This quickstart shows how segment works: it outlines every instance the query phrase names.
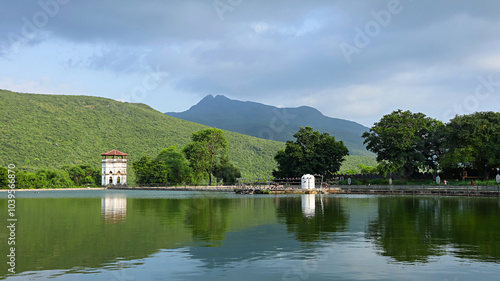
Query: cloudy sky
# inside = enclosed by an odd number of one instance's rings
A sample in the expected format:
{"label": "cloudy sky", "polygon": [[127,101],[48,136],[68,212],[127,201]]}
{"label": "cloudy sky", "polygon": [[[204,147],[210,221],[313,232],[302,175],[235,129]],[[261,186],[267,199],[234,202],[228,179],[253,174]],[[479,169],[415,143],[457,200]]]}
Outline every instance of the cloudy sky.
{"label": "cloudy sky", "polygon": [[382,0],[362,1],[292,0],[138,0],[18,0],[3,2],[0,19],[0,88],[21,92],[101,96],[124,101],[145,103],[162,112],[186,110],[208,94],[222,94],[233,99],[254,101],[282,107],[313,106],[328,116],[353,120],[369,127],[384,115],[398,109],[407,109],[446,121],[457,114],[500,109],[500,1],[445,0],[441,1]]}

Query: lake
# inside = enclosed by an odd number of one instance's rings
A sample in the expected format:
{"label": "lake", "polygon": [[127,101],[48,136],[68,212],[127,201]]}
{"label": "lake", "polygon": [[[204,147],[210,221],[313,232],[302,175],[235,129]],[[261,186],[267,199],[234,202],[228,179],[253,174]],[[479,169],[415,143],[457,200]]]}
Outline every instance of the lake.
{"label": "lake", "polygon": [[8,218],[6,193],[1,193],[0,218],[3,223],[0,248],[2,255],[0,280],[100,280],[113,281],[136,280],[411,280],[497,280],[500,273],[500,200],[495,198],[302,195],[284,196],[262,195],[236,195],[231,193],[213,192],[85,190],[81,191],[25,191],[16,193],[16,274],[8,274]]}

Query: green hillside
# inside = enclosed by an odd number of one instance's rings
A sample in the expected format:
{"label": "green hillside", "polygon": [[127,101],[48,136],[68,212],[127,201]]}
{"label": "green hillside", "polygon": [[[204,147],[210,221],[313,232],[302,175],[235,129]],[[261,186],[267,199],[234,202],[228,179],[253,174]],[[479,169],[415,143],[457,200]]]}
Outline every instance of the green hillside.
{"label": "green hillside", "polygon": [[[147,155],[154,157],[164,148],[174,145],[180,148],[188,143],[193,132],[206,128],[206,126],[168,116],[143,104],[126,103],[104,98],[84,96],[25,94],[0,90],[0,167],[13,163],[20,169],[31,170],[59,168],[65,165],[88,164],[100,167],[100,154],[115,148],[129,154],[129,163],[137,160],[142,156]],[[225,133],[229,143],[229,157],[241,170],[244,177],[270,176],[275,164],[273,158],[277,150],[284,147],[284,143],[266,140],[226,131]],[[133,179],[132,169],[129,169],[129,179]]]}

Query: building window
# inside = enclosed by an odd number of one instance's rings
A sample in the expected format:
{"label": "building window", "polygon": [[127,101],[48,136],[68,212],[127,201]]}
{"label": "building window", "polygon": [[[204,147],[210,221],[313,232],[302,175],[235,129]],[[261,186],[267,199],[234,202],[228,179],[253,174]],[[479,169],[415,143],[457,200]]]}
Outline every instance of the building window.
{"label": "building window", "polygon": [[109,179],[109,184],[113,184],[113,180],[111,176]]}

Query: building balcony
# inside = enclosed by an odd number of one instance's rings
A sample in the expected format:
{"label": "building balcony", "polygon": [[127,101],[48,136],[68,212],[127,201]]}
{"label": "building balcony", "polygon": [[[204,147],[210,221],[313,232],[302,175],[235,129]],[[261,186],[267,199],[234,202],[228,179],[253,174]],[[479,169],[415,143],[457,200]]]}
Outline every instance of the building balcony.
{"label": "building balcony", "polygon": [[127,159],[102,159],[102,163],[127,163]]}

